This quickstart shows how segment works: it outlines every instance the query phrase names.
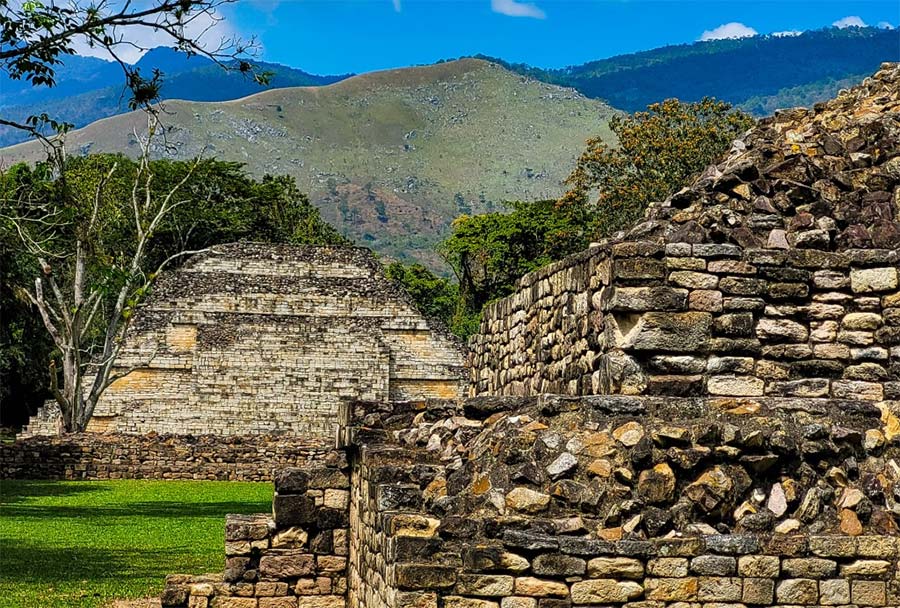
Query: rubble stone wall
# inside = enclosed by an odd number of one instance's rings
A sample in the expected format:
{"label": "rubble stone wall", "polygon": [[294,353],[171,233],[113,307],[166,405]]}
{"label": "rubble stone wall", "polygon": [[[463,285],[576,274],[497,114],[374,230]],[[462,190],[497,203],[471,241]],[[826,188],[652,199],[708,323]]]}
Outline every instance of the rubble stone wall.
{"label": "rubble stone wall", "polygon": [[224,437],[216,435],[195,436],[177,435],[145,435],[84,433],[57,437],[37,436],[0,444],[0,479],[106,480],[111,479],[179,479],[253,481],[270,481],[277,470],[319,460],[331,447],[321,441],[284,436],[249,435]]}
{"label": "rubble stone wall", "polygon": [[521,278],[517,293],[489,305],[484,312],[480,333],[471,340],[471,395],[608,394],[824,397],[882,402],[900,399],[900,251],[871,249],[842,251],[745,249],[733,244],[620,242],[600,245]]}

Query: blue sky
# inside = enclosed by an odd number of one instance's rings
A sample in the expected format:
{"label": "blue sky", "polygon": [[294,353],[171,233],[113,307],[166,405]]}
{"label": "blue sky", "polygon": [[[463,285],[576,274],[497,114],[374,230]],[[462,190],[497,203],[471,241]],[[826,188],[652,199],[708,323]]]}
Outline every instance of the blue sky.
{"label": "blue sky", "polygon": [[558,67],[671,44],[687,43],[703,38],[819,29],[837,22],[897,26],[900,21],[900,4],[895,0],[803,0],[737,1],[715,0],[676,1],[644,0],[535,0],[531,2],[511,0],[240,0],[226,14],[228,25],[242,35],[255,34],[262,45],[262,59],[291,65],[315,73],[359,72],[433,62],[439,59],[481,53],[544,67]]}

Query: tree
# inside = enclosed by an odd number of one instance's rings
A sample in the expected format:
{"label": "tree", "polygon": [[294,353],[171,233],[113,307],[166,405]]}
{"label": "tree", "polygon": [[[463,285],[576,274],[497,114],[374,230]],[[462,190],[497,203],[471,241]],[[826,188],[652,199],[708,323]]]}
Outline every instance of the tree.
{"label": "tree", "polygon": [[457,310],[458,302],[458,286],[447,279],[436,275],[423,265],[418,263],[406,265],[396,260],[385,268],[385,274],[387,278],[403,287],[413,300],[421,313],[428,317],[440,320],[449,328],[453,325],[453,318]]}
{"label": "tree", "polygon": [[723,102],[706,98],[699,102],[687,104],[674,99],[650,105],[647,111],[613,118],[609,125],[618,138],[618,147],[611,147],[598,138],[591,139],[566,182],[569,188],[558,203],[562,211],[571,215],[573,221],[590,222],[594,238],[603,237],[637,222],[650,202],[662,200],[727,151],[732,141],[754,124],[751,117]]}
{"label": "tree", "polygon": [[[151,186],[154,178],[149,159],[150,143],[159,123],[151,114],[147,137],[142,140],[142,152],[126,204],[108,188],[120,167],[115,163],[106,171],[91,174],[92,179],[70,182],[61,174],[50,197],[35,197],[32,189],[22,189],[15,193],[17,214],[4,213],[3,219],[15,230],[27,252],[36,259],[40,269],[31,288],[20,289],[36,308],[59,356],[50,360],[50,390],[61,411],[63,429],[70,431],[84,431],[101,395],[108,386],[128,371],[113,374],[113,368],[135,308],[147,292],[155,276],[174,260],[195,251],[181,251],[163,259],[153,271],[146,268],[151,242],[161,224],[177,208],[191,201],[181,190],[196,168],[195,162],[183,178],[158,195]],[[131,223],[133,239],[110,239],[106,226],[119,227],[126,222]],[[101,334],[95,341],[92,331],[99,327]]]}
{"label": "tree", "polygon": [[[217,10],[236,0],[150,0],[145,2],[106,0],[70,0],[64,3],[52,1],[45,4],[39,0],[0,0],[0,68],[12,78],[30,81],[35,86],[54,86],[56,82],[56,67],[62,64],[65,56],[74,54],[78,44],[103,51],[121,65],[130,94],[129,107],[155,111],[154,102],[158,101],[162,76],[158,69],[148,76],[122,58],[123,49],[146,51],[130,33],[137,29],[148,30],[169,39],[173,46],[189,55],[203,55],[226,69],[241,71],[264,85],[269,77],[269,73],[255,73],[254,67],[248,59],[257,46],[254,39],[245,42],[233,37],[221,39],[218,44],[207,47],[202,38],[222,19]],[[59,133],[69,127],[44,114],[29,117],[23,124],[0,117],[0,124],[25,130],[37,137],[44,138],[45,126]]]}
{"label": "tree", "polygon": [[496,212],[472,216],[462,215],[453,222],[451,235],[439,246],[439,252],[453,269],[459,282],[463,305],[470,315],[478,314],[486,302],[512,293],[518,278],[524,274],[585,247],[589,237],[585,224],[573,220],[573,214],[561,212],[554,200],[506,203],[513,209],[508,213]]}
{"label": "tree", "polygon": [[292,177],[267,175],[258,181],[248,176],[240,164],[209,159],[189,161],[153,160],[142,171],[142,163],[120,155],[101,154],[69,159],[63,179],[54,174],[53,164],[15,165],[0,173],[0,305],[3,316],[0,332],[0,406],[5,424],[25,422],[31,409],[53,395],[47,394],[47,361],[57,359],[56,370],[63,368],[62,359],[25,290],[33,291],[34,277],[42,275],[38,256],[22,245],[17,226],[24,224],[28,234],[35,234],[39,225],[30,221],[46,217],[58,218],[44,233],[45,248],[55,253],[48,261],[64,295],[70,293],[68,278],[81,210],[66,216],[66,200],[90,198],[104,177],[102,204],[104,221],[93,234],[87,283],[104,291],[99,313],[85,330],[82,359],[91,374],[89,355],[99,353],[117,293],[115,278],[122,274],[122,262],[131,252],[137,237],[129,212],[135,179],[150,176],[151,199],[158,200],[178,185],[178,199],[188,201],[169,210],[148,241],[142,271],[146,276],[155,272],[164,261],[183,251],[199,250],[220,243],[249,239],[257,241],[308,244],[345,244],[345,239],[319,216],[319,212],[298,189]]}

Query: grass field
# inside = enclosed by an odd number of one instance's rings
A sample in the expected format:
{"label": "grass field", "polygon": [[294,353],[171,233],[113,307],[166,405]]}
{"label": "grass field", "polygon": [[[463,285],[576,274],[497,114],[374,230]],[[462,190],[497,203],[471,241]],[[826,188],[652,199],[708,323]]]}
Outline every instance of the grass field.
{"label": "grass field", "polygon": [[221,571],[224,566],[224,514],[229,513],[252,513],[269,511],[273,487],[264,483],[121,480],[105,482],[0,481],[0,607],[91,607],[108,605],[112,599],[145,597],[160,593],[166,573],[199,573]]}

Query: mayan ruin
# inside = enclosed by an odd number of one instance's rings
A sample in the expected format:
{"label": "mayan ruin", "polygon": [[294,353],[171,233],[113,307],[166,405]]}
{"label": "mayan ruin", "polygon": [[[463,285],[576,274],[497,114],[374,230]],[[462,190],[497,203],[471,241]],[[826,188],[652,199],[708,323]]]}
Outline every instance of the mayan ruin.
{"label": "mayan ruin", "polygon": [[900,604],[900,465],[897,458],[900,433],[900,222],[898,152],[900,148],[900,67],[887,65],[862,85],[810,111],[785,112],[763,122],[691,186],[651,209],[646,220],[624,235],[521,278],[518,292],[489,306],[469,354],[469,397],[462,400],[431,395],[345,400],[340,408],[338,445],[315,463],[277,471],[272,514],[227,519],[224,575],[169,577],[162,605],[173,608],[344,608],[562,608],[599,605],[650,608],[742,606],[895,606]]}
{"label": "mayan ruin", "polygon": [[[471,3],[240,3],[222,16],[217,1],[164,2],[118,8],[70,3],[0,3],[0,280],[0,608],[900,608],[900,32],[883,0],[860,3],[859,15],[816,14],[821,30],[787,13],[801,8],[758,3],[759,22],[738,22],[725,3],[581,3],[511,0]],[[657,49],[636,35],[684,18],[692,33],[656,33]],[[198,44],[194,28],[224,32],[226,53]],[[286,46],[309,61],[311,73],[275,62]],[[173,38],[172,48],[133,39],[128,26]],[[270,35],[254,64],[241,32]],[[444,43],[460,26],[484,47]],[[328,12],[339,4],[348,30],[338,37]],[[619,10],[640,25],[613,35]],[[387,38],[403,39],[403,53],[385,54]],[[305,47],[318,36],[338,58]],[[526,50],[498,57],[510,39]],[[419,32],[425,14],[441,26]],[[555,29],[567,18],[572,41]],[[589,37],[573,26],[592,21]]]}

